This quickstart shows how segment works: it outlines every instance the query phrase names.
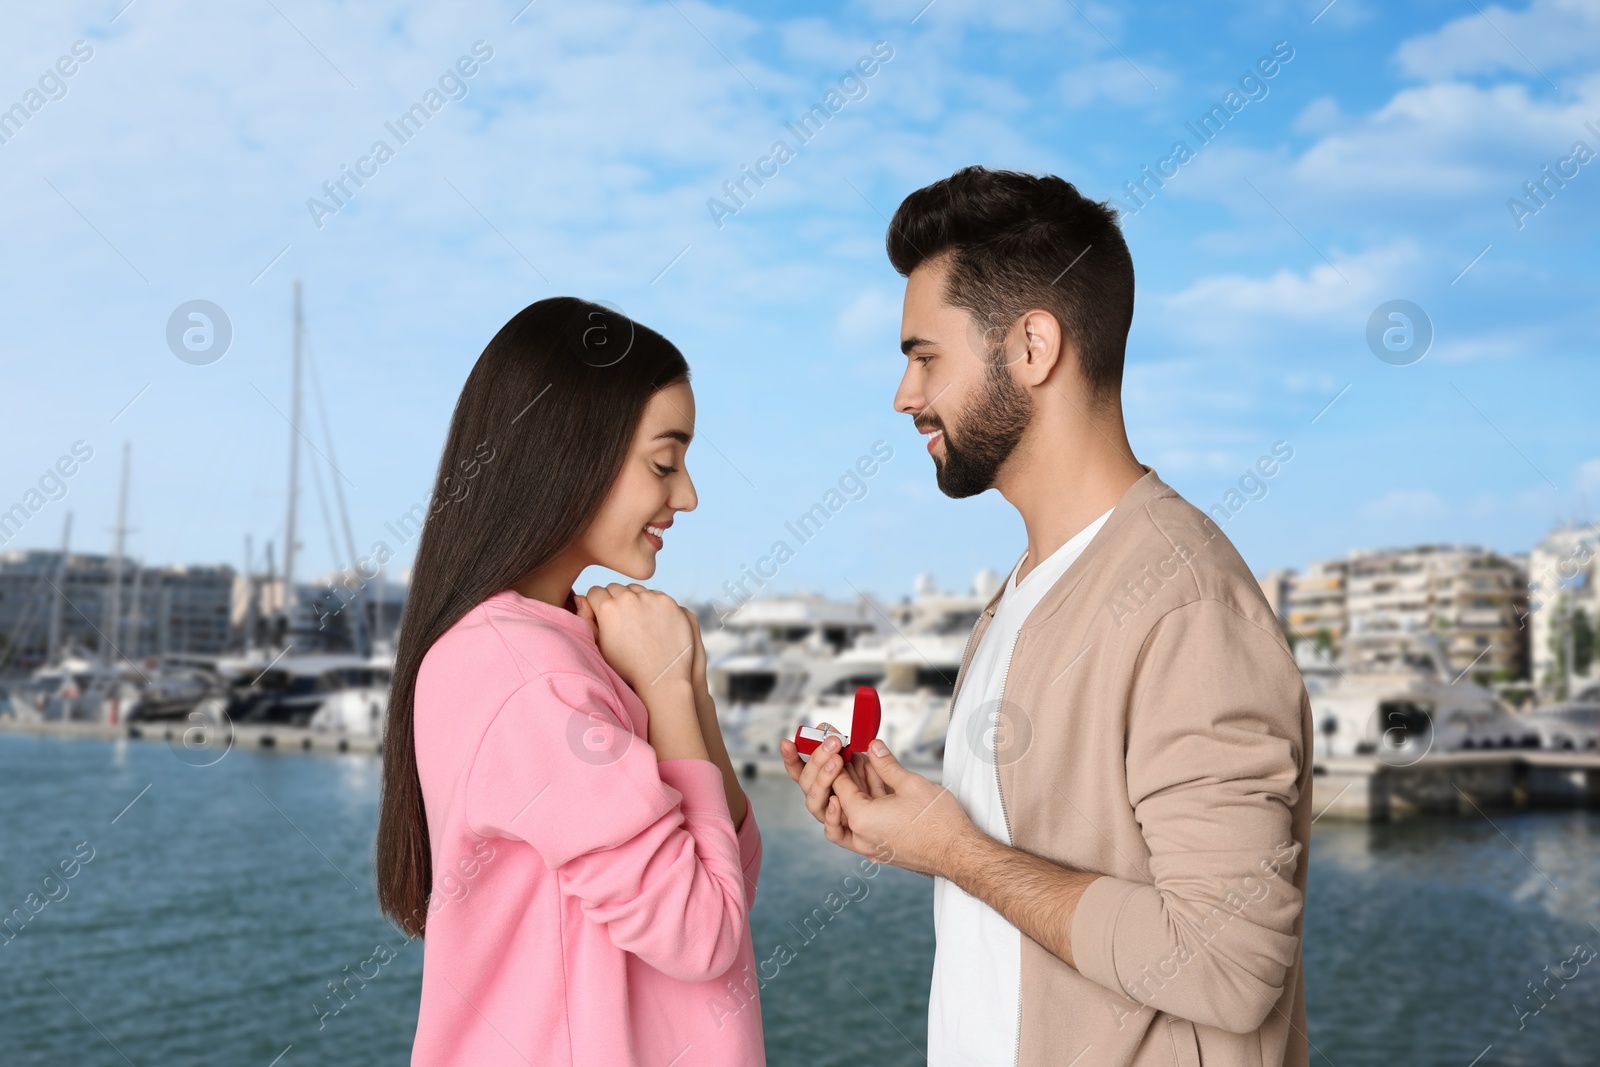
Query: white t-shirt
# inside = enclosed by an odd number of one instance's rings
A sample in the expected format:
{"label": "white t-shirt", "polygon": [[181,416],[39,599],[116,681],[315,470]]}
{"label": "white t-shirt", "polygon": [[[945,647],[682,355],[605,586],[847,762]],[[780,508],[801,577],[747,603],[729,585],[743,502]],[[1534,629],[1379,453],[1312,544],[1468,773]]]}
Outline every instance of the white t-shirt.
{"label": "white t-shirt", "polygon": [[[928,1067],[1009,1067],[1015,1060],[1020,1008],[1020,932],[992,908],[942,877],[934,878],[935,955],[929,1008]],[[996,723],[1008,661],[1022,622],[1110,517],[1109,509],[1031,570],[1019,585],[1013,567],[995,614],[971,658],[947,732],[941,778],[979,829],[1009,846],[1011,842],[1002,810],[995,759]]]}

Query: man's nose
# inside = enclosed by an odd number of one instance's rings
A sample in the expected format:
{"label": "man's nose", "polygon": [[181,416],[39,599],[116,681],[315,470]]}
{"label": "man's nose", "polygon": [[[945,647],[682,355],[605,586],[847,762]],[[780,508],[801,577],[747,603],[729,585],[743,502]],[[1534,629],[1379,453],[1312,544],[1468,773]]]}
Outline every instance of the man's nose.
{"label": "man's nose", "polygon": [[923,406],[920,390],[914,387],[910,380],[910,368],[908,367],[900,382],[894,397],[894,409],[898,412],[909,414],[914,417],[919,413]]}

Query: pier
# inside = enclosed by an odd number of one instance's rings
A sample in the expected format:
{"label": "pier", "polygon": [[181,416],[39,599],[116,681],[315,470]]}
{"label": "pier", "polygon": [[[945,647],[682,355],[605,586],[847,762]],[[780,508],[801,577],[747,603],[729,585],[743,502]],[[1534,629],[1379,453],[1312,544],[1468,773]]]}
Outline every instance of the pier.
{"label": "pier", "polygon": [[1600,811],[1600,753],[1530,750],[1430,754],[1409,765],[1390,764],[1376,757],[1326,758],[1314,763],[1313,789],[1315,818],[1381,822],[1418,815],[1471,815],[1478,809],[1582,808]]}
{"label": "pier", "polygon": [[[1558,809],[1600,810],[1600,753],[1530,750],[1431,754],[1409,765],[1390,764],[1376,757],[1322,758],[1313,763],[1313,808],[1316,819],[1375,822],[1425,815],[1473,815],[1477,810]],[[0,733],[23,733],[55,737],[155,741],[204,757],[214,749],[218,759],[227,747],[297,753],[381,755],[381,738],[276,724],[235,724],[230,730],[202,729],[184,720],[142,721],[120,724],[68,721],[32,721],[0,717]],[[743,778],[786,775],[782,761],[768,755],[752,759],[734,756],[734,765]],[[937,782],[940,768],[919,766],[910,768]]]}
{"label": "pier", "polygon": [[276,724],[236,724],[229,728],[202,728],[187,720],[155,720],[116,724],[74,721],[33,721],[0,717],[0,733],[21,733],[68,738],[86,738],[116,740],[147,740],[166,743],[194,753],[214,749],[220,754],[228,747],[299,752],[377,754],[381,751],[381,738]]}

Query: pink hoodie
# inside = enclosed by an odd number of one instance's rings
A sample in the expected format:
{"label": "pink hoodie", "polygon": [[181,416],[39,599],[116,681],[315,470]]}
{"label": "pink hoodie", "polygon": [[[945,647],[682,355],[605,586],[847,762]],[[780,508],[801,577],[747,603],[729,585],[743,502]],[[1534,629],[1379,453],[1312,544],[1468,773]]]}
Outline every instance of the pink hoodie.
{"label": "pink hoodie", "polygon": [[753,810],[735,833],[718,768],[707,760],[683,758],[659,762],[648,742],[646,707],[603,659],[584,619],[507,588],[478,604],[434,643],[420,665],[415,698],[415,743],[432,847],[434,882],[426,933],[421,1001],[412,1059],[413,1067],[746,1067],[766,1064],[748,911],[755,893],[762,848]]}

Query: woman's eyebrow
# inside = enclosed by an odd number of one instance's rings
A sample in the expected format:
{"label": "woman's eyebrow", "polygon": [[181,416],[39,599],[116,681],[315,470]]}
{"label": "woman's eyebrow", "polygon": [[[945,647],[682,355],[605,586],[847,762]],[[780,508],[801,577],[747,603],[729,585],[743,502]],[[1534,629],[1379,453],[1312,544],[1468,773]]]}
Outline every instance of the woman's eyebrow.
{"label": "woman's eyebrow", "polygon": [[653,440],[670,439],[678,441],[686,445],[690,443],[692,435],[682,430],[674,429],[670,429],[657,434]]}

